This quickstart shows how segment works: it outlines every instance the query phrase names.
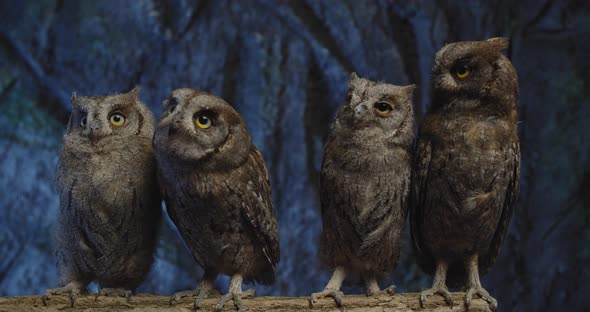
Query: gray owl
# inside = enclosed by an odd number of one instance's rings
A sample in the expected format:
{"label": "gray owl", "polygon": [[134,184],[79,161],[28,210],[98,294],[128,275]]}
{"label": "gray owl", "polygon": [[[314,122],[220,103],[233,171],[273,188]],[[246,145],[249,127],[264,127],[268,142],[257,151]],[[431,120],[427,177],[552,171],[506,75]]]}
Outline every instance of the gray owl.
{"label": "gray owl", "polygon": [[381,292],[377,280],[383,275],[394,270],[400,255],[400,240],[407,212],[411,170],[411,151],[415,133],[412,100],[414,85],[402,86],[375,82],[360,78],[354,72],[351,76],[346,99],[338,113],[326,143],[320,178],[320,194],[323,229],[320,244],[320,255],[323,264],[335,269],[330,281],[322,292],[312,294],[310,300],[312,304],[320,298],[330,296],[342,307],[342,293],[339,289],[346,276],[351,273],[360,274],[366,284],[368,295],[375,295],[383,292],[394,293],[395,285]]}
{"label": "gray owl", "polygon": [[202,266],[205,272],[203,279],[196,290],[177,293],[171,298],[171,302],[186,296],[196,296],[194,307],[198,309],[202,300],[207,297],[218,274],[223,273],[231,276],[229,291],[216,306],[216,310],[221,310],[226,302],[232,299],[236,307],[244,311],[242,297],[253,296],[253,290],[242,291],[242,279],[271,285],[275,278],[275,267],[279,260],[279,247],[277,223],[271,201],[271,194],[268,176],[262,155],[253,144],[245,123],[240,114],[221,98],[199,91],[185,88],[175,90],[165,102],[165,110],[159,119],[153,142],[159,167],[160,183],[168,212],[196,261]]}
{"label": "gray owl", "polygon": [[151,144],[154,128],[153,114],[138,99],[139,90],[135,88],[130,93],[107,96],[72,96],[72,111],[57,169],[57,182],[61,206],[57,227],[57,262],[63,288],[48,289],[43,298],[44,302],[55,294],[69,294],[73,306],[76,295],[85,290],[88,283],[96,281],[101,288],[99,295],[115,294],[128,297],[135,288],[143,281],[150,269],[156,244],[161,211],[161,200],[157,180],[156,163]]}
{"label": "gray owl", "polygon": [[433,93],[431,106],[421,125],[415,153],[415,163],[413,171],[410,220],[412,237],[419,264],[427,272],[434,275],[433,287],[423,292],[420,299],[421,305],[428,296],[435,294],[442,295],[450,306],[452,301],[446,285],[465,285],[467,289],[465,303],[468,307],[474,295],[478,295],[488,302],[492,309],[496,309],[497,301],[481,286],[480,276],[490,269],[500,251],[504,236],[508,228],[513,209],[516,205],[519,192],[519,179],[520,157],[517,127],[517,112],[518,84],[516,72],[511,63],[501,52],[509,46],[506,38],[493,38],[485,41],[452,43],[445,46],[437,53],[432,75]]}

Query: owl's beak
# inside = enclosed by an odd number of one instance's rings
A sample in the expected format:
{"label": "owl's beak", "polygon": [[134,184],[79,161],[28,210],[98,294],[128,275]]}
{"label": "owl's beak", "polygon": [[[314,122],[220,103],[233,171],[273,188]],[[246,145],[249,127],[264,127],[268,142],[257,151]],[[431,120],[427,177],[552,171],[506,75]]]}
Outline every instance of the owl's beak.
{"label": "owl's beak", "polygon": [[89,137],[92,143],[96,143],[97,142],[99,137],[100,137],[98,131],[99,133],[99,128],[96,126],[91,126],[89,130]]}
{"label": "owl's beak", "polygon": [[93,120],[89,120],[88,123],[88,136],[91,141],[93,144],[97,142],[103,135],[104,137],[104,133],[102,133],[101,126],[100,122]]}

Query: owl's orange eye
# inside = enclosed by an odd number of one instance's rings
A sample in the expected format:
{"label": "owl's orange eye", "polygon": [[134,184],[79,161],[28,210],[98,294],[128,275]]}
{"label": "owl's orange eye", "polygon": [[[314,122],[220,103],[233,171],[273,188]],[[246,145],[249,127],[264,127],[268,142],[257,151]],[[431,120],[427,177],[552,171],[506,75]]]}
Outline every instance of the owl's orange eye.
{"label": "owl's orange eye", "polygon": [[472,72],[472,70],[470,66],[464,65],[459,65],[461,66],[456,66],[453,71],[458,78],[461,79],[467,78]]}
{"label": "owl's orange eye", "polygon": [[126,119],[126,118],[123,114],[119,112],[114,112],[116,113],[111,114],[109,118],[110,123],[114,126],[117,127],[121,126],[125,123]]}
{"label": "owl's orange eye", "polygon": [[197,127],[203,129],[207,129],[211,127],[212,125],[212,117],[210,113],[205,111],[206,112],[202,112],[195,114],[194,118],[194,122]]}
{"label": "owl's orange eye", "polygon": [[393,110],[392,105],[386,102],[376,102],[374,106],[374,110],[377,115],[383,117],[385,117],[391,114]]}

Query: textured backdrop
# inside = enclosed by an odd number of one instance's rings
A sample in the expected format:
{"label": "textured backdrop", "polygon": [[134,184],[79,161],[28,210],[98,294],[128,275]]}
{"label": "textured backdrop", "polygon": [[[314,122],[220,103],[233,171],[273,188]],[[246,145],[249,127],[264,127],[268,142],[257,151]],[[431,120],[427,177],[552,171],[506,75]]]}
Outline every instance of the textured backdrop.
{"label": "textured backdrop", "polygon": [[[162,99],[175,87],[199,88],[223,97],[242,113],[268,165],[279,222],[282,253],[277,282],[273,287],[257,287],[258,294],[303,295],[322,288],[329,275],[318,266],[317,253],[320,222],[317,186],[322,147],[328,128],[345,92],[349,72],[354,71],[367,78],[400,84],[415,83],[419,86],[415,94],[416,112],[420,117],[429,104],[429,76],[434,54],[444,43],[459,40],[479,40],[494,36],[509,36],[513,42],[508,53],[520,75],[520,132],[522,144],[522,192],[504,248],[495,267],[483,281],[502,306],[521,311],[564,309],[564,302],[575,310],[590,308],[589,269],[585,269],[590,259],[590,111],[590,11],[585,1],[317,1],[282,1],[258,0],[236,1],[145,0],[137,1],[43,1],[0,1],[0,296],[38,294],[57,283],[52,237],[59,204],[53,181],[61,137],[70,107],[69,96],[75,90],[80,96],[129,91],[135,84],[142,87],[141,98],[158,114]],[[169,221],[164,225],[154,269],[139,291],[165,293],[194,287],[202,272],[192,259]],[[419,272],[414,264],[407,235],[403,258],[393,279],[401,291],[416,291],[429,285],[430,279]],[[217,286],[225,289],[228,279],[220,279]]]}

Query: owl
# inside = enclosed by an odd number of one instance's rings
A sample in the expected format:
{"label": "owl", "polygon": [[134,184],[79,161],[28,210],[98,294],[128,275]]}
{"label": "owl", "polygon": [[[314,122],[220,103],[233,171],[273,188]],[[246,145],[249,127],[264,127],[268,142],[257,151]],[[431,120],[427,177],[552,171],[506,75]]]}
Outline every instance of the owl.
{"label": "owl", "polygon": [[497,302],[481,285],[480,278],[493,264],[501,248],[519,192],[520,158],[517,119],[518,84],[516,72],[510,61],[500,52],[509,46],[507,38],[493,38],[483,41],[450,43],[437,52],[432,75],[432,103],[420,127],[416,147],[412,181],[410,219],[413,244],[420,266],[427,272],[435,275],[432,288],[421,293],[421,305],[428,296],[435,294],[442,295],[450,306],[452,302],[446,283],[453,285],[462,284],[467,288],[465,303],[468,307],[473,297],[477,295],[487,301],[492,309],[497,309]]}
{"label": "owl", "polygon": [[52,295],[69,294],[73,305],[77,294],[83,291],[90,282],[95,281],[101,288],[98,295],[113,295],[130,296],[132,291],[143,281],[149,271],[153,260],[161,214],[161,200],[157,180],[156,162],[151,143],[154,129],[154,119],[152,113],[138,98],[139,89],[135,88],[130,93],[105,96],[71,96],[72,112],[64,139],[57,170],[57,187],[60,194],[60,212],[58,217],[56,249],[57,263],[63,287],[48,290],[43,298],[45,304]]}
{"label": "owl", "polygon": [[253,289],[242,292],[242,280],[270,284],[275,280],[275,269],[279,259],[278,227],[271,200],[271,190],[263,157],[254,145],[245,123],[240,114],[221,98],[199,91],[185,88],[174,90],[165,102],[165,110],[160,117],[155,133],[153,143],[159,168],[160,186],[163,193],[168,213],[195,259],[205,271],[204,276],[196,290],[180,292],[171,297],[171,302],[186,296],[196,296],[194,307],[198,309],[202,300],[208,296],[217,275],[221,273],[231,276],[229,290],[216,306],[216,310],[221,310],[227,301],[232,300],[239,311],[246,311],[241,299],[254,295]]}
{"label": "owl", "polygon": [[360,276],[365,281],[368,295],[376,295],[384,292],[393,293],[396,286],[391,286],[384,291],[380,290],[377,279],[394,270],[400,255],[400,241],[405,220],[407,215],[411,174],[411,155],[415,132],[412,99],[414,85],[402,86],[375,82],[361,78],[352,72],[346,98],[338,113],[326,143],[320,178],[320,197],[323,229],[321,234],[320,247],[321,262],[334,270],[332,277],[323,291],[311,294],[311,304],[324,297],[332,297],[338,306],[342,306],[342,293],[339,289],[346,276],[352,273]]}

